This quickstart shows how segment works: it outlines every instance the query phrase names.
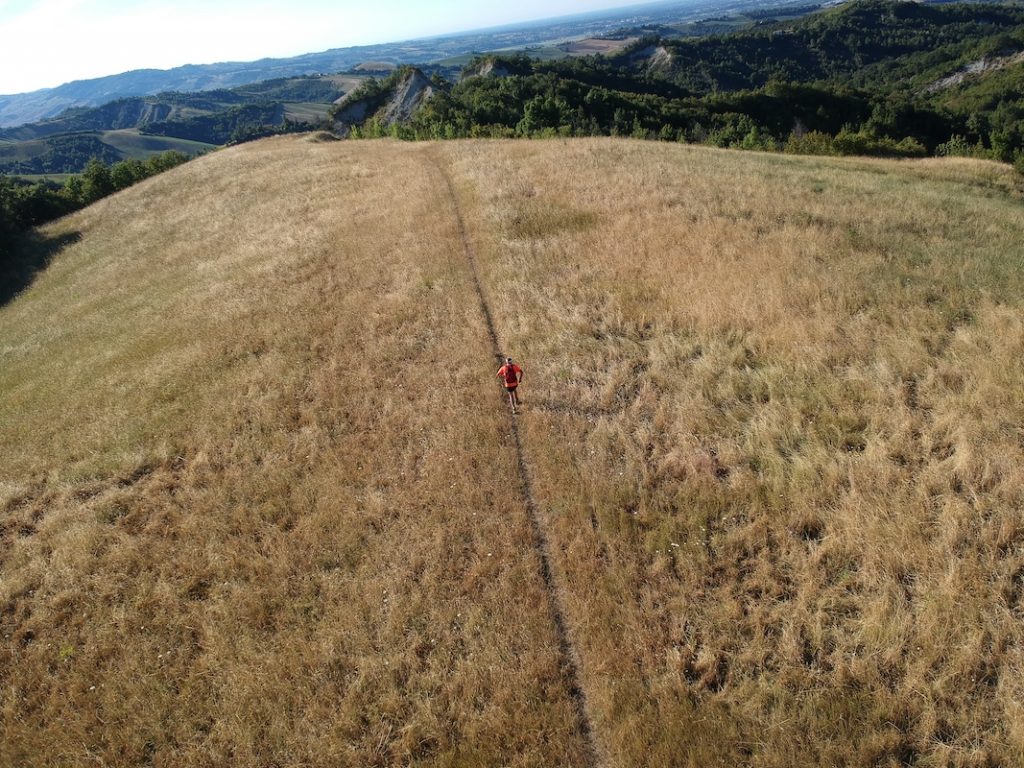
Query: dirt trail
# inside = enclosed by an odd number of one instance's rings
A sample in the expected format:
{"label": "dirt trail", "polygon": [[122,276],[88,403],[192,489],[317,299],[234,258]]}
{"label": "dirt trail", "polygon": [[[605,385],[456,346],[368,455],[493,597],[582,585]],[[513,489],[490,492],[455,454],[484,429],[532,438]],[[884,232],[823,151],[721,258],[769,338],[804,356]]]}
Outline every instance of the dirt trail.
{"label": "dirt trail", "polygon": [[[581,685],[581,664],[579,654],[568,633],[568,625],[563,607],[562,590],[551,568],[550,547],[533,490],[531,475],[522,444],[517,420],[508,412],[509,425],[515,446],[522,493],[532,531],[534,545],[539,557],[541,575],[548,597],[549,607],[556,629],[561,654],[568,678],[569,694],[575,706],[580,734],[586,748],[587,765],[596,768],[605,764],[600,751],[590,715],[586,694]],[[432,159],[443,179],[457,224],[464,255],[470,271],[496,361],[504,357],[490,306],[483,288],[475,254],[451,177],[442,161],[434,155]]]}

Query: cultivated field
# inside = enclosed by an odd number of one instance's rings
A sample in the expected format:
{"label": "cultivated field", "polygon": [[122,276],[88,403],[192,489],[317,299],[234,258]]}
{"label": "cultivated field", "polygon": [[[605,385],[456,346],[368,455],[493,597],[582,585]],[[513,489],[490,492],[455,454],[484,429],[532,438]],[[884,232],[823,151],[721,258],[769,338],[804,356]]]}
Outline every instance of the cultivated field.
{"label": "cultivated field", "polygon": [[323,123],[327,121],[330,105],[309,102],[307,103],[289,103],[284,105],[285,111],[285,117],[289,120],[314,125]]}
{"label": "cultivated field", "polygon": [[[192,155],[213,149],[215,145],[183,139],[168,137],[143,135],[133,128],[115,131],[93,132],[80,135],[93,136],[121,153],[123,158],[145,159],[154,155],[173,150]],[[26,162],[45,156],[53,151],[47,140],[29,140],[17,142],[0,142],[0,160],[7,162],[21,161]],[[57,179],[61,174],[47,174],[46,178]]]}
{"label": "cultivated field", "polygon": [[124,156],[143,159],[171,150],[178,151],[192,155],[215,149],[216,145],[184,139],[169,137],[142,134],[136,129],[124,129],[103,132],[99,135],[103,142],[122,152]]}
{"label": "cultivated field", "polygon": [[[618,140],[408,144],[277,138],[214,153],[106,199],[42,232],[52,243],[75,238],[26,292],[0,311],[0,765],[575,766],[1024,765],[1024,427],[1024,219],[1018,178],[1005,168],[969,161],[893,162],[797,158]],[[472,264],[503,349],[523,362],[522,466],[493,375],[496,367]],[[539,546],[523,490],[524,469],[547,548]]]}
{"label": "cultivated field", "polygon": [[600,38],[586,38],[561,44],[557,47],[566,53],[573,56],[602,55],[608,55],[616,53],[636,41],[637,38],[626,38],[619,40],[612,40]]}

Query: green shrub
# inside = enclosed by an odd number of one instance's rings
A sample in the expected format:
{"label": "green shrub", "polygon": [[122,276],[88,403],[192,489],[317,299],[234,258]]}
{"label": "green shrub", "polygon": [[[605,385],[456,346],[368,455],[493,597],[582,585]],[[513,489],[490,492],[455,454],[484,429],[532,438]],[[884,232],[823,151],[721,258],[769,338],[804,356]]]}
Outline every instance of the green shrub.
{"label": "green shrub", "polygon": [[935,152],[935,156],[950,157],[967,157],[972,156],[974,148],[963,136],[958,135],[954,135],[946,142],[937,146]]}
{"label": "green shrub", "polygon": [[785,153],[810,155],[835,155],[836,151],[832,136],[826,133],[818,131],[811,131],[801,135],[791,133],[783,149]]}

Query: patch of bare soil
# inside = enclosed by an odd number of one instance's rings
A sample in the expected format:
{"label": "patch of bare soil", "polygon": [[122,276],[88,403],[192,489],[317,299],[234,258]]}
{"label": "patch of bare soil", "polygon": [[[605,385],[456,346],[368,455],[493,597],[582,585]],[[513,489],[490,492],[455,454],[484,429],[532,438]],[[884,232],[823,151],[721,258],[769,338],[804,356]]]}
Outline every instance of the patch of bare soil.
{"label": "patch of bare soil", "polygon": [[926,93],[934,93],[960,84],[967,78],[980,75],[1024,63],[1024,50],[1014,54],[1000,57],[984,57],[969,64],[952,74],[935,81],[924,89]]}

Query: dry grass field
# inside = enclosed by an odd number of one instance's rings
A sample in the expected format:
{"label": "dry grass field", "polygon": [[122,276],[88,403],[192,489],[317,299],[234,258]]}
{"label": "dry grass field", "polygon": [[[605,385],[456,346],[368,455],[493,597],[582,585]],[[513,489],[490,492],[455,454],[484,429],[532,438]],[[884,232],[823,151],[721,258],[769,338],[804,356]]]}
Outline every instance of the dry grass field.
{"label": "dry grass field", "polygon": [[[214,153],[109,198],[42,231],[46,239],[76,238],[0,316],[0,762],[4,766],[787,766],[1024,766],[1024,227],[1019,179],[1008,169],[973,161],[894,162],[787,157],[618,140],[444,143],[324,142],[291,135]],[[519,433],[572,658],[565,655],[531,522],[467,244],[502,346],[526,368]],[[598,754],[594,761],[572,688],[579,681]]]}

